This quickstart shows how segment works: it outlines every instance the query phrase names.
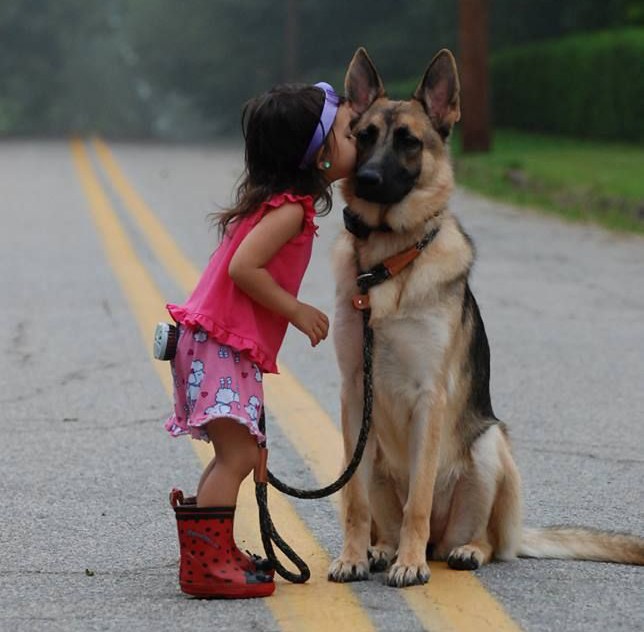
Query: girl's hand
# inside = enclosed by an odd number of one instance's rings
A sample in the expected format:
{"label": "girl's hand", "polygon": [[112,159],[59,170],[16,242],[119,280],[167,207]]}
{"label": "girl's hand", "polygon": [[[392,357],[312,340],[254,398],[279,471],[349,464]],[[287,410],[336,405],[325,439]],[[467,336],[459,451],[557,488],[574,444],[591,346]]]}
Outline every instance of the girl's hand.
{"label": "girl's hand", "polygon": [[328,318],[324,313],[312,306],[298,301],[296,308],[291,319],[291,323],[298,329],[308,336],[313,347],[314,347],[327,337],[329,326],[329,322]]}

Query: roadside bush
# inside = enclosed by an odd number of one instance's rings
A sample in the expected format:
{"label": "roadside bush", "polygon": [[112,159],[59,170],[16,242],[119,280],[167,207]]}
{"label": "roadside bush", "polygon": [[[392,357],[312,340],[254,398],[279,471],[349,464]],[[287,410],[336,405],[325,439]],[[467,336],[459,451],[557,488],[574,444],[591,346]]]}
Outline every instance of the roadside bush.
{"label": "roadside bush", "polygon": [[641,112],[644,101],[644,29],[629,29],[617,31],[606,31],[532,44],[503,51],[492,56],[491,65],[494,122],[495,126],[568,135],[583,138],[609,139],[636,142],[644,141],[644,117]]}

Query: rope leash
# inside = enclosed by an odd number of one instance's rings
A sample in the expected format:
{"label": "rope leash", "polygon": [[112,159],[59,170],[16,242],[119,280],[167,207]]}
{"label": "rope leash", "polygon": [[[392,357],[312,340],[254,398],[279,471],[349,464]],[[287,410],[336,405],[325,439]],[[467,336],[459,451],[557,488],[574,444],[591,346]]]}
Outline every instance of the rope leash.
{"label": "rope leash", "polygon": [[[338,491],[351,479],[361,461],[367,441],[371,425],[373,398],[372,375],[373,331],[369,324],[369,310],[363,310],[363,378],[364,400],[362,423],[353,457],[339,478],[331,484],[319,489],[305,490],[291,487],[273,475],[266,467],[267,452],[265,442],[260,447],[262,451],[262,458],[255,474],[256,492],[262,541],[267,557],[273,565],[277,573],[286,580],[295,583],[305,583],[310,577],[310,570],[308,566],[282,538],[275,527],[269,512],[267,494],[267,482],[278,490],[290,496],[303,499],[317,499],[329,496]],[[297,567],[299,574],[294,573],[285,568],[276,556],[273,544]],[[263,410],[258,424],[261,432],[265,434],[265,415]]]}

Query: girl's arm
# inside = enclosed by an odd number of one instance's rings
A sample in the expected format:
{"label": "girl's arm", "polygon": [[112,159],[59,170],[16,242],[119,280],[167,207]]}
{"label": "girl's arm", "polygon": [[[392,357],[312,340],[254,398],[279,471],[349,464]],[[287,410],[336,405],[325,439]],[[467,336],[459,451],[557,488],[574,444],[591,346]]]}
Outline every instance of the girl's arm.
{"label": "girl's arm", "polygon": [[277,283],[264,267],[285,243],[300,233],[304,216],[304,211],[301,205],[288,203],[267,213],[240,243],[229,264],[228,272],[234,283],[254,300],[270,310],[282,315],[310,338],[313,347],[327,336],[329,324],[328,317],[312,306],[302,303]]}

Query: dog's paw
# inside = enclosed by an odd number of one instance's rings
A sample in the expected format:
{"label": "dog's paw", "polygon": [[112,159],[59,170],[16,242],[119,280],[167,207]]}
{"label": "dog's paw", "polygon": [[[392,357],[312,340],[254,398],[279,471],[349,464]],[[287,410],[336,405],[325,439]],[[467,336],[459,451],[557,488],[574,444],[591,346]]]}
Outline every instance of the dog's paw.
{"label": "dog's paw", "polygon": [[451,551],[447,559],[448,566],[455,570],[476,570],[481,566],[483,557],[482,552],[477,548],[469,545],[465,545],[456,548]]}
{"label": "dog's paw", "polygon": [[386,578],[386,585],[400,588],[408,586],[419,585],[427,583],[430,577],[430,571],[429,566],[425,563],[417,565],[404,565],[397,562],[390,568]]}
{"label": "dog's paw", "polygon": [[388,569],[391,564],[393,559],[395,556],[395,551],[389,547],[375,545],[377,546],[370,546],[368,552],[369,566],[370,572],[382,572]]}
{"label": "dog's paw", "polygon": [[369,579],[368,561],[366,559],[358,561],[343,560],[342,558],[337,558],[330,565],[328,573],[328,580],[341,583],[347,582],[362,581]]}

